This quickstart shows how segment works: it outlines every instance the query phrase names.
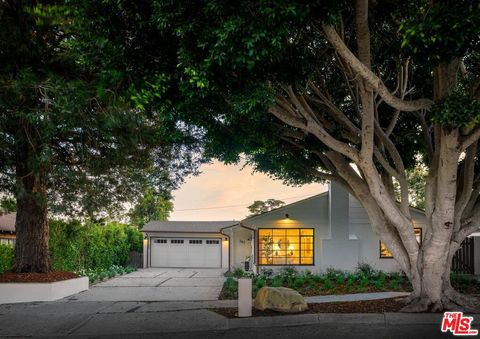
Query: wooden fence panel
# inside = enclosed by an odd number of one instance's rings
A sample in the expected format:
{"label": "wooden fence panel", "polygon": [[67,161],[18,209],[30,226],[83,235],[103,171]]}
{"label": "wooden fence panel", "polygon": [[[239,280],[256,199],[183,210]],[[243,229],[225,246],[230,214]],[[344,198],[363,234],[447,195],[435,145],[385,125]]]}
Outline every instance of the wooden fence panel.
{"label": "wooden fence panel", "polygon": [[474,237],[469,237],[464,240],[459,250],[455,254],[452,261],[452,272],[463,274],[474,274]]}
{"label": "wooden fence panel", "polygon": [[130,252],[129,254],[129,258],[128,265],[138,268],[143,268],[143,253],[141,252]]}

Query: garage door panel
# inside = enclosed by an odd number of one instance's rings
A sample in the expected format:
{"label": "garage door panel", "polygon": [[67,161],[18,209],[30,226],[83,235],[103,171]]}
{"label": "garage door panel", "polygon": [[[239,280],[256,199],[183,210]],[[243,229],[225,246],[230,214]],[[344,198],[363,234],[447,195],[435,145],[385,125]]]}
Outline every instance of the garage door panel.
{"label": "garage door panel", "polygon": [[190,239],[189,241],[188,252],[188,267],[205,267],[204,248],[204,240],[202,239]]}
{"label": "garage door panel", "polygon": [[168,267],[168,255],[164,255],[169,252],[169,247],[170,245],[168,239],[154,239],[151,243],[151,265],[155,267]]}
{"label": "garage door panel", "polygon": [[221,267],[221,241],[217,238],[152,238],[151,247],[151,267],[171,267],[194,268],[217,268]]}
{"label": "garage door panel", "polygon": [[221,244],[220,240],[216,239],[208,239],[210,240],[206,242],[204,254],[205,261],[211,265],[210,267],[220,267],[221,265]]}
{"label": "garage door panel", "polygon": [[185,239],[171,239],[169,249],[167,254],[168,260],[168,267],[186,267],[188,264],[188,247],[186,243],[185,244]]}

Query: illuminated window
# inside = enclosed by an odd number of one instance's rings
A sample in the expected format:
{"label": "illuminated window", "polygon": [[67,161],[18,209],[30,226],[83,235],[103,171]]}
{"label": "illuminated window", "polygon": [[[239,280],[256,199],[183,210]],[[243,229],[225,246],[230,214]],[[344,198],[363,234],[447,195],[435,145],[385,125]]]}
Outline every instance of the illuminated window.
{"label": "illuminated window", "polygon": [[283,229],[258,229],[258,265],[314,265],[314,232],[313,228],[303,229],[281,228]]}
{"label": "illuminated window", "polygon": [[[393,258],[393,256],[384,243],[380,241],[380,258]],[[422,241],[422,228],[414,228],[416,238],[418,243],[421,245]]]}

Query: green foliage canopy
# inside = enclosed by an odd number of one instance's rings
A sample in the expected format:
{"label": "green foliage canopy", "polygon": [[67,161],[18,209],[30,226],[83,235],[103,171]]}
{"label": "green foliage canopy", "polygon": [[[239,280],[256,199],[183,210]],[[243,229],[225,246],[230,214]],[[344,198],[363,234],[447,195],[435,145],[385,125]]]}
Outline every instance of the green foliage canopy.
{"label": "green foliage canopy", "polygon": [[275,199],[268,199],[264,201],[257,200],[247,207],[252,216],[258,215],[272,210],[273,209],[280,207],[286,204],[285,203],[285,202]]}
{"label": "green foliage canopy", "polygon": [[158,221],[166,221],[173,210],[173,203],[162,196],[157,194],[152,190],[148,189],[143,196],[131,210],[129,214],[130,220],[130,224],[142,228],[147,222],[155,220]]}
{"label": "green foliage canopy", "polygon": [[[194,171],[199,159],[195,132],[185,124],[180,124],[169,115],[167,106],[152,109],[151,102],[161,96],[164,78],[155,72],[150,79],[144,63],[137,62],[143,52],[127,55],[114,48],[105,35],[129,21],[131,17],[126,13],[122,16],[98,17],[94,22],[85,10],[95,6],[93,2],[65,1],[7,1],[0,4],[0,141],[0,191],[13,193],[19,198],[24,190],[17,180],[17,175],[46,178],[51,211],[65,215],[88,216],[115,211],[128,201],[135,201],[147,186],[166,196],[180,183],[184,175]],[[26,173],[17,173],[20,164]]]}

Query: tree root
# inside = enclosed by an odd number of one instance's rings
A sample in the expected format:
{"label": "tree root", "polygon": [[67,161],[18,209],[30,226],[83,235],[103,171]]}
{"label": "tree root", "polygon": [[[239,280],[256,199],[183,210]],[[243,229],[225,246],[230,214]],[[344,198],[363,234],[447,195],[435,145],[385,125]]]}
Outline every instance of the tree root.
{"label": "tree root", "polygon": [[408,304],[399,311],[403,312],[430,312],[453,311],[460,311],[470,313],[475,313],[480,311],[480,300],[475,297],[462,294],[452,289],[447,289],[440,300],[433,300],[426,295],[418,296],[413,293],[407,297],[405,302]]}

